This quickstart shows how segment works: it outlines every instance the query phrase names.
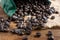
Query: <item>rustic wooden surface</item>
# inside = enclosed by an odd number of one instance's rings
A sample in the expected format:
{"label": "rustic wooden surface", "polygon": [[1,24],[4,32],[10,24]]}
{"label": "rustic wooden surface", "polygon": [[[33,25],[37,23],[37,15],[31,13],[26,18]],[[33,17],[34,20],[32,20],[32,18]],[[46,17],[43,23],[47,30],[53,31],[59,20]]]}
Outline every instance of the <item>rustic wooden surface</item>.
{"label": "rustic wooden surface", "polygon": [[[32,31],[32,33],[29,37],[28,35],[28,40],[47,40],[47,36],[46,35],[48,31],[52,31],[53,32],[54,40],[60,40],[60,30],[58,29],[46,29],[48,30],[44,30],[38,31],[41,33],[41,37],[39,38],[34,38],[34,36],[37,31]],[[22,40],[23,36],[15,35],[17,34],[5,33],[0,33],[0,40]]]}

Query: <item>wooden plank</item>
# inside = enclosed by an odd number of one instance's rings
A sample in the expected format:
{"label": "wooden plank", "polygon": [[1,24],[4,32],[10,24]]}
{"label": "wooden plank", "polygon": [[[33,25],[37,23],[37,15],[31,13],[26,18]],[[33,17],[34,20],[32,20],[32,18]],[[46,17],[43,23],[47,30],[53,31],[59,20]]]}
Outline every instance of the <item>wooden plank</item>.
{"label": "wooden plank", "polygon": [[[54,39],[56,40],[60,40],[60,30],[58,29],[54,29],[50,30],[52,29],[46,29],[48,30],[44,30],[38,31],[41,33],[41,37],[39,38],[34,38],[34,36],[37,31],[32,31],[32,33],[29,37],[28,35],[28,40],[47,40],[47,36],[45,35],[49,32],[47,31],[52,31],[54,36]],[[23,36],[15,35],[17,34],[5,33],[0,33],[0,40],[22,40]]]}

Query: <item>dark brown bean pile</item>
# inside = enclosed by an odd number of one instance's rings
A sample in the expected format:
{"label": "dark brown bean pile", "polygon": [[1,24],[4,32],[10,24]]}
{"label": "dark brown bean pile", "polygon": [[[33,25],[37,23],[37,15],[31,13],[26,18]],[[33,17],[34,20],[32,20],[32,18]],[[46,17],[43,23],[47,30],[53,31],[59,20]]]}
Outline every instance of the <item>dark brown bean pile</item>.
{"label": "dark brown bean pile", "polygon": [[[23,29],[25,34],[30,35],[32,29],[33,30],[38,30],[44,27],[44,24],[47,23],[47,20],[51,14],[58,13],[55,9],[54,7],[50,7],[51,2],[47,0],[14,0],[15,3],[17,7],[16,13],[11,17],[11,20],[17,23],[16,27],[17,25],[17,29]],[[29,18],[26,20],[24,20],[25,16],[31,16],[31,18]],[[17,33],[18,35],[19,31],[19,30],[14,33],[18,32]],[[35,18],[34,19],[34,17],[35,17]]]}
{"label": "dark brown bean pile", "polygon": [[1,17],[0,18],[0,32],[8,32],[10,23],[11,22]]}
{"label": "dark brown bean pile", "polygon": [[[51,2],[48,1],[48,0],[14,0],[15,3],[17,7],[17,9],[14,15],[12,17],[9,17],[9,21],[14,21],[15,23],[17,23],[16,27],[18,28],[11,30],[12,33],[15,33],[20,35],[26,34],[26,35],[30,35],[32,30],[40,30],[41,28],[43,28],[45,23],[47,23],[47,20],[49,18],[50,15],[56,13],[57,14],[58,12],[55,9],[54,7],[50,7]],[[26,16],[32,16],[29,18],[26,21],[25,18]],[[2,28],[0,28],[1,30]],[[1,27],[1,26],[0,26]],[[6,27],[7,27],[7,26]]]}
{"label": "dark brown bean pile", "polygon": [[[56,12],[54,7],[50,7],[51,2],[50,2],[47,0],[17,0],[19,1],[16,0],[14,1],[17,7],[16,14],[13,15],[12,20],[14,20],[16,22],[22,22],[20,21],[24,22],[24,17],[27,16],[32,15],[30,16],[33,16],[27,20],[30,24],[31,25],[35,28],[38,28],[36,29],[44,27],[44,23],[47,23],[47,19],[50,17],[47,17],[54,13],[59,13],[57,12]],[[34,19],[33,17],[34,15],[35,17]]]}

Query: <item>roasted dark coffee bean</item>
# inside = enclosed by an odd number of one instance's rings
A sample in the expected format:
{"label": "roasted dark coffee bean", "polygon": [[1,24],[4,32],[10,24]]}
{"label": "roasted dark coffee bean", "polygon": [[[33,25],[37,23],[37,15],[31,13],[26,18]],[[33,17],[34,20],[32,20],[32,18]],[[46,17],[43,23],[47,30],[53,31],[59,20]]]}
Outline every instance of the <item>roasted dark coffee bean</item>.
{"label": "roasted dark coffee bean", "polygon": [[3,32],[8,32],[8,28],[6,27],[0,26],[0,31]]}
{"label": "roasted dark coffee bean", "polygon": [[11,23],[12,20],[12,17],[8,17],[8,19]]}
{"label": "roasted dark coffee bean", "polygon": [[4,31],[2,25],[0,25],[0,32],[3,31]]}
{"label": "roasted dark coffee bean", "polygon": [[10,23],[11,22],[5,21],[5,25],[9,27]]}
{"label": "roasted dark coffee bean", "polygon": [[18,17],[14,15],[12,17],[12,21],[14,21],[18,19]]}
{"label": "roasted dark coffee bean", "polygon": [[19,29],[24,29],[22,28],[26,26],[23,24],[25,22],[21,21],[17,23],[16,27]]}
{"label": "roasted dark coffee bean", "polygon": [[13,22],[18,23],[19,23],[19,20],[17,20]]}
{"label": "roasted dark coffee bean", "polygon": [[52,11],[53,14],[55,11],[55,9],[56,8],[52,7],[51,6],[50,11]]}
{"label": "roasted dark coffee bean", "polygon": [[54,39],[51,35],[50,38],[49,36],[47,40],[54,40]]}
{"label": "roasted dark coffee bean", "polygon": [[25,30],[22,29],[13,29],[11,32],[19,35],[23,35],[23,31]]}
{"label": "roasted dark coffee bean", "polygon": [[17,33],[20,35],[23,35],[23,33],[21,32]]}
{"label": "roasted dark coffee bean", "polygon": [[47,23],[47,20],[44,20],[43,23]]}
{"label": "roasted dark coffee bean", "polygon": [[0,17],[0,21],[3,22],[4,22],[4,18],[2,17]]}
{"label": "roasted dark coffee bean", "polygon": [[28,25],[30,26],[26,27],[28,30],[32,30],[32,25]]}
{"label": "roasted dark coffee bean", "polygon": [[27,16],[29,14],[26,12],[24,12],[24,15]]}
{"label": "roasted dark coffee bean", "polygon": [[39,33],[38,31],[34,37],[40,37],[41,35],[40,31]]}
{"label": "roasted dark coffee bean", "polygon": [[60,12],[56,11],[55,10],[55,14],[58,14]]}
{"label": "roasted dark coffee bean", "polygon": [[31,33],[31,31],[25,31],[26,36],[27,35],[30,35]]}
{"label": "roasted dark coffee bean", "polygon": [[52,11],[49,10],[48,13],[50,16],[52,13]]}
{"label": "roasted dark coffee bean", "polygon": [[13,22],[18,23],[24,21],[24,18],[22,17],[18,17],[18,19],[17,19]]}
{"label": "roasted dark coffee bean", "polygon": [[30,35],[32,30],[30,29],[32,28],[24,28],[25,32],[26,35]]}
{"label": "roasted dark coffee bean", "polygon": [[24,21],[24,19],[25,18],[21,17],[17,19],[20,21]]}
{"label": "roasted dark coffee bean", "polygon": [[53,35],[51,31],[48,31],[47,37],[48,36],[52,36]]}
{"label": "roasted dark coffee bean", "polygon": [[24,36],[22,40],[28,40],[27,36]]}
{"label": "roasted dark coffee bean", "polygon": [[52,16],[51,18],[52,20],[55,19],[55,16]]}
{"label": "roasted dark coffee bean", "polygon": [[6,19],[2,18],[0,21],[1,22],[0,25],[0,31],[3,32],[8,32],[9,28],[9,26],[10,22]]}
{"label": "roasted dark coffee bean", "polygon": [[15,33],[15,30],[13,29],[9,31],[12,33]]}

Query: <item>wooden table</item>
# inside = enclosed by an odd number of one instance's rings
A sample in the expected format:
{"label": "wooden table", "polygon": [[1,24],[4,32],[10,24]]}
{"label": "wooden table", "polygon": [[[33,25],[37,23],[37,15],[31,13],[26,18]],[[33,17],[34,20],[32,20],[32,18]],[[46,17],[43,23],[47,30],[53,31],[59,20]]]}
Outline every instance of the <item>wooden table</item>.
{"label": "wooden table", "polygon": [[[41,37],[39,38],[34,38],[35,33],[39,31],[32,31],[32,33],[29,37],[28,35],[28,40],[47,40],[47,36],[45,35],[49,32],[47,31],[52,31],[54,38],[54,40],[60,40],[60,29],[48,29],[44,30],[40,30],[39,32],[41,33]],[[15,35],[17,34],[5,33],[1,33],[0,31],[0,40],[22,40],[23,36]]]}

